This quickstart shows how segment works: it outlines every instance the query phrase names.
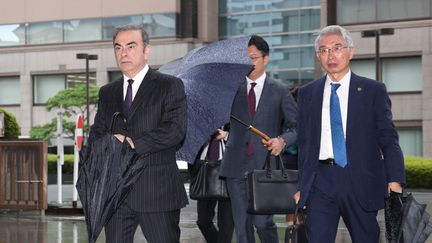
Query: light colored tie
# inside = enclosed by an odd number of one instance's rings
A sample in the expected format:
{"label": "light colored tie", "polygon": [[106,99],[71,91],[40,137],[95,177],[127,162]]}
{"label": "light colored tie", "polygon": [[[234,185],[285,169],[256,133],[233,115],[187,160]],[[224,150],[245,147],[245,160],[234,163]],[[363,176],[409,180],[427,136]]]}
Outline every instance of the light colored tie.
{"label": "light colored tie", "polygon": [[333,150],[335,162],[340,166],[344,168],[347,164],[346,146],[345,141],[343,129],[339,99],[336,91],[340,86],[340,84],[331,83],[330,109],[331,130]]}

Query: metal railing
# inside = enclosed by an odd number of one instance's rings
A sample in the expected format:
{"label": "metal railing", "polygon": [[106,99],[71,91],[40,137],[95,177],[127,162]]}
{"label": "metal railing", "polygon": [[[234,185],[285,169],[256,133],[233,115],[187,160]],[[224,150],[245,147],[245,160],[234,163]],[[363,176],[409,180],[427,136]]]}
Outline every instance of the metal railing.
{"label": "metal railing", "polygon": [[48,164],[47,157],[47,143],[43,141],[17,141],[19,140],[9,141],[0,141],[0,208],[15,209],[26,209],[47,210],[47,168]]}

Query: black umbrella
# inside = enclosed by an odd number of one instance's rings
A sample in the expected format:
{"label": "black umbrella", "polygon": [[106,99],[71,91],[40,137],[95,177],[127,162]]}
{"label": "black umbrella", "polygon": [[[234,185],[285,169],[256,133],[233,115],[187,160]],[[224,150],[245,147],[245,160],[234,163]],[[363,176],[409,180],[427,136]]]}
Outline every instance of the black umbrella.
{"label": "black umbrella", "polygon": [[183,80],[187,97],[188,109],[188,121],[187,134],[183,146],[177,153],[177,159],[193,163],[200,148],[215,130],[220,127],[229,122],[231,106],[235,95],[240,84],[245,81],[245,77],[251,70],[253,66],[251,64],[247,54],[247,47],[250,37],[243,37],[234,39],[219,41],[193,50],[181,59],[177,59],[161,67],[159,71],[179,77]]}
{"label": "black umbrella", "polygon": [[386,236],[388,243],[424,243],[432,232],[432,223],[430,219],[430,215],[426,212],[426,205],[418,203],[414,198],[412,194],[404,192],[402,193],[391,192],[385,203],[385,214]]}
{"label": "black umbrella", "polygon": [[[103,227],[109,220],[126,197],[132,186],[142,171],[143,165],[143,160],[139,158],[133,149],[127,144],[126,140],[122,143],[110,133],[91,143],[83,159],[78,180],[76,186],[82,205],[86,220],[89,242],[94,243],[97,239]],[[127,132],[126,123],[126,119],[118,112],[113,115],[111,126],[112,131],[115,121],[119,116],[123,118],[124,124],[123,129]]]}

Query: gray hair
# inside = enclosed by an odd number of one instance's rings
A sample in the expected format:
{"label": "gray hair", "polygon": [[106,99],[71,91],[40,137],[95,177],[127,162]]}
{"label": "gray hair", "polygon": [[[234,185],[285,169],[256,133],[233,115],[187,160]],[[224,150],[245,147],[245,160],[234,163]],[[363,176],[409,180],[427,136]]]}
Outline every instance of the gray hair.
{"label": "gray hair", "polygon": [[115,44],[115,40],[118,34],[118,33],[128,31],[139,31],[141,34],[144,46],[147,46],[145,45],[149,44],[149,38],[147,33],[142,25],[134,25],[130,24],[132,25],[127,25],[116,27],[114,31],[113,38],[113,44]]}
{"label": "gray hair", "polygon": [[335,34],[338,35],[342,36],[346,43],[348,47],[349,48],[350,48],[354,47],[354,43],[351,35],[349,31],[338,25],[330,25],[321,29],[317,36],[315,40],[315,52],[319,51],[319,43],[321,39],[327,36]]}

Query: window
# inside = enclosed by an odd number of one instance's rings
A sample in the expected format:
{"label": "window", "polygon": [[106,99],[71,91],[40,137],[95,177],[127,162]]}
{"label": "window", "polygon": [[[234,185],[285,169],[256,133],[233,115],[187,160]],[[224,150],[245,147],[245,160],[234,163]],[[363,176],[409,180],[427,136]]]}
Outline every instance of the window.
{"label": "window", "polygon": [[19,105],[20,103],[20,81],[19,76],[12,76],[10,77],[0,77],[0,105]]}
{"label": "window", "polygon": [[402,58],[384,59],[382,65],[382,76],[385,83],[389,92],[399,92],[418,91],[422,91],[422,78],[421,57],[413,57],[411,58]]}
{"label": "window", "polygon": [[23,45],[25,44],[25,25],[23,24],[11,24],[9,25],[0,25],[0,46]]}
{"label": "window", "polygon": [[102,29],[101,19],[83,19],[81,20],[70,20],[64,21],[64,42],[72,42],[93,41],[102,40]]}
{"label": "window", "polygon": [[108,74],[109,82],[111,82],[115,81],[123,76],[122,72],[120,71],[109,71]]}
{"label": "window", "polygon": [[[388,92],[413,92],[422,90],[422,76],[421,57],[407,57],[405,58],[390,58],[382,59],[382,74],[383,80],[386,85]],[[350,64],[351,70],[356,74],[370,78],[375,80],[375,60],[369,60],[352,60]]]}
{"label": "window", "polygon": [[400,0],[396,1],[392,0],[337,0],[336,6],[337,8],[337,23],[341,25],[346,24],[368,22],[374,22],[396,20],[400,20],[424,18],[431,18],[431,5],[432,0]]}
{"label": "window", "polygon": [[[46,104],[49,98],[55,96],[58,92],[63,90],[66,88],[72,88],[79,84],[86,84],[86,77],[85,73],[80,73],[76,74],[69,74],[47,75],[33,75],[34,91],[34,104]],[[95,73],[89,73],[89,85],[96,85],[96,77]]]}
{"label": "window", "polygon": [[112,40],[114,32],[114,29],[119,26],[122,26],[130,24],[141,24],[143,20],[143,16],[124,16],[120,17],[104,18],[102,21],[103,39],[106,40]]}
{"label": "window", "polygon": [[28,24],[27,31],[27,44],[40,44],[63,43],[63,23],[59,21],[55,21],[51,22],[35,23]]}
{"label": "window", "polygon": [[350,65],[351,71],[358,75],[368,78],[372,79],[376,79],[376,75],[375,60],[352,60],[350,63]]}
{"label": "window", "polygon": [[275,48],[271,49],[270,57],[270,62],[268,65],[268,69],[279,68],[295,68],[310,67],[314,67],[314,51],[313,47],[294,47],[292,48]]}
{"label": "window", "polygon": [[152,14],[144,15],[143,18],[143,26],[146,31],[150,37],[176,36],[176,22],[177,15],[174,13],[162,13],[160,14]]}
{"label": "window", "polygon": [[422,129],[420,128],[399,128],[397,129],[399,136],[399,143],[403,152],[404,156],[411,156],[422,157],[423,155],[422,150],[423,146],[422,141]]}

